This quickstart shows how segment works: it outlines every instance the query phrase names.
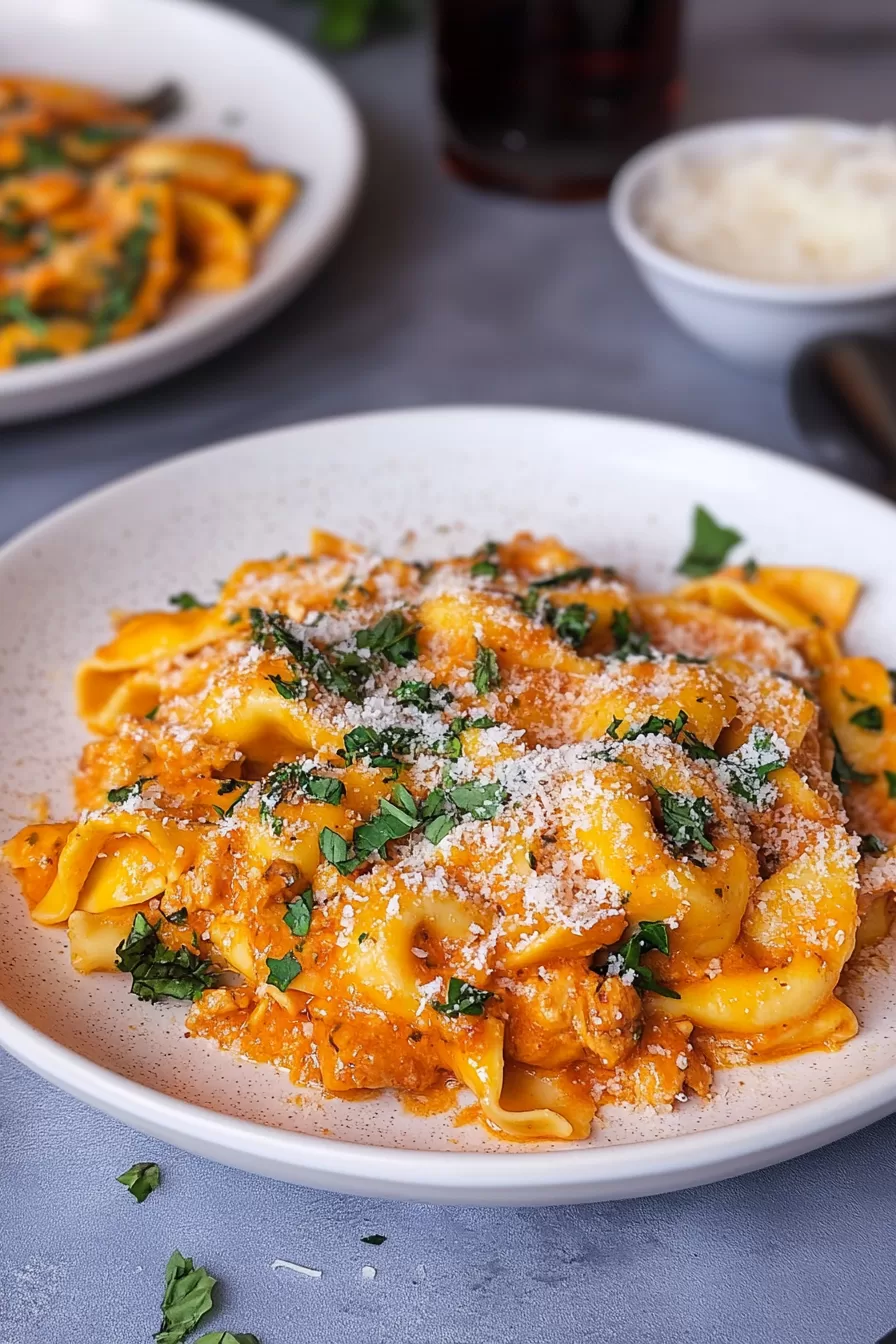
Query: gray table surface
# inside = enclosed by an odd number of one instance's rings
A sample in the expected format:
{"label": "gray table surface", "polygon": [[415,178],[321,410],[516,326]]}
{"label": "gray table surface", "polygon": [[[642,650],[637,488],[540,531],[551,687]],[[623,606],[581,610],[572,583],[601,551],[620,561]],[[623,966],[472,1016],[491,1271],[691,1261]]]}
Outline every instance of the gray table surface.
{"label": "gray table surface", "polygon": [[[256,1332],[263,1344],[523,1344],[561,1337],[577,1342],[870,1344],[896,1324],[896,1277],[893,1266],[896,1119],[782,1167],[704,1189],[630,1203],[538,1210],[464,1210],[372,1202],[308,1191],[225,1169],[148,1140],[63,1095],[0,1055],[0,1344],[142,1344],[157,1327],[164,1262],[176,1246],[223,1281],[215,1326]],[[0,432],[0,541],[89,488],[172,454],[241,433],[352,410],[467,401],[569,406],[655,417],[741,437],[794,456],[818,461],[790,424],[783,388],[727,369],[681,336],[654,307],[611,240],[604,208],[538,206],[473,193],[442,178],[436,164],[425,45],[412,34],[333,61],[361,108],[369,136],[370,173],[363,201],[342,247],[307,291],[262,332],[191,372],[106,407]],[[893,113],[896,13],[892,0],[695,0],[690,10],[688,120],[797,111],[883,120]],[[152,1157],[163,1165],[164,1186],[139,1208],[112,1178],[132,1162]],[[273,0],[242,5],[285,32],[307,32],[302,7]],[[873,485],[877,468],[834,452],[826,465]],[[325,1270],[317,1281],[271,1270],[278,1256]],[[359,1238],[376,1231],[389,1237],[380,1249],[361,1245]],[[359,1279],[364,1262],[378,1267],[374,1282]]]}

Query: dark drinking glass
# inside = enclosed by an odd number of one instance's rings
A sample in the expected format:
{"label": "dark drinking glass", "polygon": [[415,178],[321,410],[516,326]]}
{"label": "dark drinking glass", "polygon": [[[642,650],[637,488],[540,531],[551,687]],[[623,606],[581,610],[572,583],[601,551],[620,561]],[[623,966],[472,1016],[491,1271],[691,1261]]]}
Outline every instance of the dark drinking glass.
{"label": "dark drinking glass", "polygon": [[444,162],[451,172],[477,185],[555,199],[581,199],[604,195],[615,171],[633,152],[669,129],[680,101],[679,56],[682,0],[435,0],[437,82],[441,110]]}

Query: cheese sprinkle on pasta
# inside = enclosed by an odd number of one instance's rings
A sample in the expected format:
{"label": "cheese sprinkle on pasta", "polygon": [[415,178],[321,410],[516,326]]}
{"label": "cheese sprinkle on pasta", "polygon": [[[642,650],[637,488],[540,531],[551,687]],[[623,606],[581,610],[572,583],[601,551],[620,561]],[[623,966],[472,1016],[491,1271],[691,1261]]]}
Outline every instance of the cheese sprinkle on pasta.
{"label": "cheese sprinkle on pasta", "polygon": [[856,580],[829,570],[731,567],[690,580],[669,596],[646,595],[553,540],[521,535],[430,566],[376,556],[329,534],[313,533],[309,555],[242,564],[210,607],[179,593],[175,609],[132,616],[77,672],[78,709],[93,734],[75,778],[77,820],[27,826],[3,848],[38,924],[67,926],[75,970],[126,973],[138,999],[188,1001],[187,1030],[337,1094],[396,1088],[417,1108],[441,1109],[459,1085],[473,1092],[483,1124],[512,1141],[584,1139],[604,1103],[670,1107],[711,1092],[712,1068],[841,1046],[858,1024],[836,991],[850,955],[887,932],[896,866],[896,715],[887,671],[873,659],[843,657],[838,641],[859,592]]}

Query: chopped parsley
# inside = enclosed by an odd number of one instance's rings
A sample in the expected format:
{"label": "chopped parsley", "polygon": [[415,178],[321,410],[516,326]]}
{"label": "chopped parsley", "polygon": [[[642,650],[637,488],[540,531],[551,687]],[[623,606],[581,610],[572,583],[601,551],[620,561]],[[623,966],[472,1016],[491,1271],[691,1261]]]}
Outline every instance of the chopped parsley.
{"label": "chopped parsley", "polygon": [[[447,798],[458,810],[462,815],[478,820],[492,819],[497,815],[507,798],[506,792],[499,783],[480,784],[475,782],[457,785],[447,790]],[[441,792],[435,789],[434,793]]]}
{"label": "chopped parsley", "polygon": [[38,136],[26,134],[23,138],[23,157],[11,172],[28,172],[50,168],[59,168],[67,166],[68,162],[55,135]]}
{"label": "chopped parsley", "polygon": [[446,1002],[432,1001],[432,1005],[435,1011],[448,1018],[456,1018],[461,1015],[468,1016],[482,1016],[486,1002],[494,996],[491,992],[478,989],[462,979],[452,976],[449,981]]}
{"label": "chopped parsley", "polygon": [[287,681],[278,675],[267,675],[267,679],[271,682],[278,693],[283,699],[292,701],[306,698],[308,691],[308,683],[306,679],[301,677],[295,677],[292,681]]}
{"label": "chopped parsley", "polygon": [[408,621],[401,611],[392,611],[383,616],[372,628],[359,630],[355,636],[355,643],[359,649],[366,649],[399,667],[404,667],[418,657],[417,633],[421,626]]}
{"label": "chopped parsley", "polygon": [[110,125],[93,124],[81,126],[77,132],[77,138],[87,145],[102,145],[118,143],[123,140],[136,138],[140,132],[132,125]]}
{"label": "chopped parsley", "polygon": [[705,577],[716,572],[724,563],[729,553],[744,538],[737,531],[719,524],[703,507],[697,505],[693,515],[693,534],[690,548],[677,566],[677,572],[692,578]]}
{"label": "chopped parsley", "polygon": [[488,540],[475,554],[472,561],[470,571],[472,577],[497,578],[500,573],[499,550],[497,543]]}
{"label": "chopped parsley", "polygon": [[17,366],[23,366],[51,361],[60,357],[59,352],[49,346],[37,346],[29,348],[17,348],[14,355],[14,361]]}
{"label": "chopped parsley", "polygon": [[284,762],[273,768],[262,782],[259,806],[259,814],[262,819],[269,822],[275,834],[279,836],[283,829],[283,818],[275,815],[275,808],[293,793],[297,792],[314,801],[334,805],[340,804],[345,794],[345,786],[340,780],[311,771],[303,760]]}
{"label": "chopped parsley", "polygon": [[407,680],[400,683],[393,693],[396,700],[400,703],[410,705],[424,712],[439,710],[452,700],[453,696],[446,686],[442,685],[435,686],[423,681]]}
{"label": "chopped parsley", "polygon": [[477,643],[477,651],[473,666],[471,680],[478,694],[483,695],[496,688],[501,684],[501,676],[496,654],[493,650]]}
{"label": "chopped parsley", "polygon": [[663,829],[671,846],[678,850],[685,850],[696,844],[708,852],[714,852],[715,847],[705,832],[715,816],[710,800],[702,796],[694,797],[670,791],[656,784],[654,787],[660,803]]}
{"label": "chopped parsley", "polygon": [[144,201],[141,210],[140,221],[123,236],[118,247],[118,259],[115,264],[106,268],[105,290],[94,314],[92,344],[101,344],[109,340],[114,326],[129,313],[143,284],[149,262],[149,248],[157,230],[155,206],[150,202]]}
{"label": "chopped parsley", "polygon": [[755,559],[749,557],[744,563],[742,567],[743,578],[745,582],[752,583],[756,577],[759,567]]}
{"label": "chopped parsley", "polygon": [[626,609],[613,611],[610,625],[615,644],[614,656],[622,660],[626,660],[633,657],[651,657],[650,637],[645,633],[633,630],[630,612]]}
{"label": "chopped parsley", "polygon": [[858,771],[853,768],[846,758],[836,736],[831,733],[834,750],[832,768],[832,779],[843,794],[847,793],[852,783],[869,784],[874,781],[875,775]]}
{"label": "chopped parsley", "polygon": [[361,1242],[367,1244],[377,1246],[383,1245],[388,1238],[382,1234],[373,1234],[371,1235],[361,1237]]}
{"label": "chopped parsley", "polygon": [[280,614],[255,607],[248,609],[252,642],[267,651],[283,649],[299,667],[315,679],[321,687],[355,703],[360,702],[360,690],[370,678],[372,668],[357,653],[351,652],[326,654],[301,636],[293,633],[287,618]]}
{"label": "chopped parsley", "polygon": [[546,601],[544,608],[544,619],[562,641],[569,644],[575,649],[579,649],[585,641],[596,619],[596,612],[586,604],[578,602],[560,606]]}
{"label": "chopped parsley", "polygon": [[120,1183],[126,1187],[138,1203],[144,1202],[152,1192],[158,1188],[160,1183],[160,1169],[157,1163],[134,1163],[128,1170],[115,1178]]}
{"label": "chopped parsley", "polygon": [[162,1303],[162,1326],[155,1336],[155,1344],[181,1344],[213,1307],[212,1292],[218,1281],[202,1267],[194,1267],[192,1259],[175,1250],[167,1263],[165,1275],[165,1291]]}
{"label": "chopped parsley", "polygon": [[451,721],[443,753],[451,760],[459,760],[463,753],[462,733],[469,729],[485,729],[496,726],[496,721],[486,714],[473,718],[466,716],[457,716]]}
{"label": "chopped parsley", "polygon": [[618,974],[633,972],[632,984],[639,993],[652,992],[668,998],[679,999],[680,995],[674,990],[658,981],[650,968],[642,964],[642,954],[655,950],[668,957],[670,950],[667,925],[661,921],[642,921],[628,938],[619,948],[608,964]]}
{"label": "chopped parsley", "polygon": [[875,705],[871,705],[856,712],[850,716],[849,722],[854,725],[864,730],[878,732],[882,731],[884,722],[881,708]]}
{"label": "chopped parsley", "polygon": [[0,299],[0,318],[23,325],[29,329],[36,337],[43,338],[47,336],[48,330],[46,323],[30,306],[21,294],[9,294]]}
{"label": "chopped parsley", "polygon": [[115,805],[120,805],[141,794],[145,784],[154,780],[155,776],[140,777],[130,784],[109,790],[107,794],[108,803]]}
{"label": "chopped parsley", "polygon": [[873,834],[866,834],[861,836],[860,841],[860,853],[867,855],[879,855],[887,852],[888,846],[877,836]]}
{"label": "chopped parsley", "polygon": [[226,809],[218,805],[213,805],[215,811],[222,820],[231,817],[237,805],[241,802],[251,788],[251,782],[230,779],[221,782],[217,795],[222,796],[238,791],[237,796]]}
{"label": "chopped parsley", "polygon": [[530,589],[539,589],[562,587],[588,582],[593,576],[595,571],[593,566],[581,566],[530,582]]}
{"label": "chopped parsley", "polygon": [[[643,723],[632,727],[621,740],[634,740],[641,736],[658,735],[668,730],[670,739],[674,742],[678,742],[693,759],[702,759],[714,761],[720,759],[714,748],[706,744],[691,731],[685,728],[689,717],[683,709],[679,709],[674,720],[653,714]],[[618,740],[618,729],[624,720],[614,719],[607,731],[608,735]]]}
{"label": "chopped parsley", "polygon": [[283,958],[267,958],[266,963],[268,970],[267,982],[282,991],[286,991],[302,970],[301,964],[292,952],[288,952]]}
{"label": "chopped parsley", "polygon": [[152,721],[155,719],[161,705],[157,704],[144,715],[145,719]]}
{"label": "chopped parsley", "polygon": [[507,793],[499,783],[480,784],[474,782],[433,789],[419,805],[407,788],[399,784],[394,786],[390,800],[382,799],[376,812],[353,831],[351,843],[330,828],[323,828],[319,838],[320,854],[344,875],[352,873],[375,854],[385,857],[389,841],[403,839],[419,829],[432,844],[437,844],[464,818],[483,820],[494,818],[507,800]]}
{"label": "chopped parsley", "polygon": [[379,730],[360,725],[345,734],[342,747],[337,750],[347,765],[351,765],[357,760],[365,761],[373,768],[390,770],[389,780],[396,780],[399,776],[403,761],[410,757],[417,735],[413,729],[397,725]]}
{"label": "chopped parsley", "polygon": [[182,591],[170,596],[168,600],[171,605],[182,611],[197,609],[209,609],[213,604],[202,603],[191,591]]}
{"label": "chopped parsley", "polygon": [[766,729],[754,725],[746,743],[723,759],[721,770],[731,791],[754,806],[767,807],[774,799],[774,791],[769,791],[768,785],[769,775],[787,764],[788,754],[785,744]]}
{"label": "chopped parsley", "polygon": [[312,888],[310,886],[295,899],[287,905],[283,920],[292,933],[298,937],[304,937],[308,934],[314,909],[314,897]]}
{"label": "chopped parsley", "polygon": [[18,200],[8,199],[0,207],[0,236],[12,243],[22,242],[27,238],[30,231],[31,225],[24,210],[22,202]]}
{"label": "chopped parsley", "polygon": [[116,949],[116,969],[132,975],[131,992],[141,1000],[154,1003],[165,997],[197,1001],[205,990],[216,985],[216,975],[212,965],[185,947],[170,949],[158,936],[158,925],[153,925],[141,911],[135,915],[130,934]]}
{"label": "chopped parsley", "polygon": [[354,830],[351,843],[329,828],[324,828],[318,839],[322,856],[344,875],[349,875],[375,854],[385,855],[389,841],[403,839],[418,827],[419,821],[415,799],[404,786],[398,784],[393,788],[391,800],[382,799],[377,810],[369,819]]}
{"label": "chopped parsley", "polygon": [[884,770],[883,772],[887,784],[888,798],[892,799],[896,799],[896,771]]}

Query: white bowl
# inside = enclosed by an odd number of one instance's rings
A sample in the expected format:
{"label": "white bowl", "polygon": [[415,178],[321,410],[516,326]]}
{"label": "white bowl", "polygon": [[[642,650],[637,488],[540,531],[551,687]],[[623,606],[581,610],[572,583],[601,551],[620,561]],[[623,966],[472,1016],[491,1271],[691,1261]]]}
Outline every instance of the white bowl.
{"label": "white bowl", "polygon": [[871,128],[859,124],[825,119],[780,118],[732,121],[671,135],[635,155],[615,178],[608,203],[613,230],[656,300],[684,330],[723,357],[760,372],[783,373],[805,345],[832,332],[896,330],[896,274],[879,280],[845,284],[787,284],[755,281],[696,266],[659,247],[640,224],[644,203],[656,183],[661,167],[673,156],[706,152],[717,154],[723,149],[785,140],[802,130],[819,131],[844,141],[868,136]]}

